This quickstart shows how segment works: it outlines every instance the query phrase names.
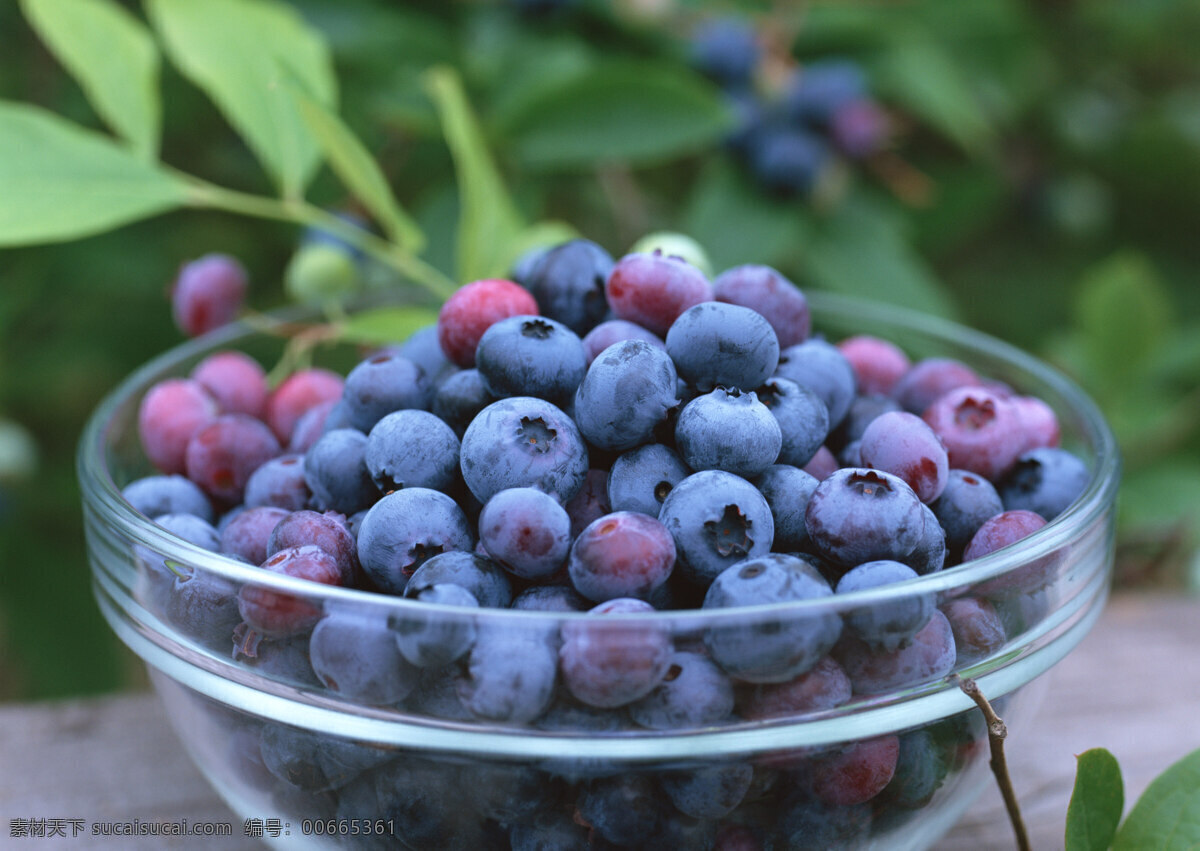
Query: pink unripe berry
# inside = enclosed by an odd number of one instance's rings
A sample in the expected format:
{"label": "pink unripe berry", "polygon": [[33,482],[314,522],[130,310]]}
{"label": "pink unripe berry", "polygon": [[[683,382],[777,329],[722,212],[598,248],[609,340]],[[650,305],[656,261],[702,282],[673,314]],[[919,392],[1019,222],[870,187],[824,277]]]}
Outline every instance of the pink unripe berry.
{"label": "pink unripe berry", "polygon": [[196,431],[216,418],[219,412],[218,403],[200,383],[192,379],[174,378],[160,381],[148,391],[140,404],[138,416],[138,427],[141,443],[148,458],[163,473],[184,473],[186,469],[186,451],[188,442]]}
{"label": "pink unripe berry", "polygon": [[226,254],[212,253],[183,264],[171,288],[170,294],[175,322],[182,332],[191,337],[195,337],[231,322],[236,317],[244,302],[248,283],[246,269],[235,259]]}
{"label": "pink unripe berry", "polygon": [[440,310],[437,325],[438,341],[446,357],[461,368],[474,367],[476,348],[485,331],[498,320],[520,315],[535,315],[539,313],[537,302],[530,292],[514,282],[503,279],[484,279],[464,285],[448,298]]}

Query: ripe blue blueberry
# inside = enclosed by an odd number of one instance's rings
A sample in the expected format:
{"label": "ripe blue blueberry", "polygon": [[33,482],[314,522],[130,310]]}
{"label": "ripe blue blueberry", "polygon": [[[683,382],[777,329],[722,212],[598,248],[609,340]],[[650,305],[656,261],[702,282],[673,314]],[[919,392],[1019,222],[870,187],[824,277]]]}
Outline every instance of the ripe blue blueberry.
{"label": "ripe blue blueberry", "polygon": [[743,478],[719,469],[694,473],[681,481],[671,490],[663,504],[659,519],[671,533],[676,545],[677,572],[696,585],[706,587],[727,567],[746,558],[765,554],[771,551],[774,538],[774,525],[770,507],[761,492]]}
{"label": "ripe blue blueberry", "polygon": [[677,371],[667,352],[642,340],[625,340],[607,348],[593,361],[578,388],[574,404],[574,415],[581,431],[591,445],[608,450],[623,451],[651,441],[655,427],[665,420],[677,403],[676,391]]}
{"label": "ripe blue blueberry", "polygon": [[709,301],[692,306],[682,313],[672,324],[665,338],[666,350],[674,362],[679,376],[704,392],[719,386],[749,391],[757,387],[773,374],[778,364],[780,347],[775,331],[763,315],[748,307],[716,301]]}
{"label": "ripe blue blueberry", "polygon": [[781,376],[775,376],[768,379],[756,389],[755,394],[760,402],[767,407],[779,424],[781,433],[781,445],[778,458],[778,463],[801,467],[807,465],[829,436],[830,425],[829,412],[824,401],[813,391]]}
{"label": "ripe blue blueberry", "polygon": [[369,507],[377,500],[379,493],[366,466],[365,457],[368,441],[367,435],[355,429],[336,429],[325,434],[304,454],[304,479],[311,493],[314,506],[323,511],[331,510],[348,515]]}
{"label": "ripe blue blueberry", "polygon": [[1033,511],[1049,521],[1059,515],[1082,493],[1090,478],[1090,473],[1086,465],[1077,455],[1059,447],[1043,447],[1033,449],[1021,455],[1014,466],[996,486],[1005,510],[1021,509]]}
{"label": "ripe blue blueberry", "polygon": [[506,608],[512,603],[513,589],[507,573],[491,559],[477,553],[456,550],[438,554],[427,560],[414,572],[404,590],[404,596],[411,598],[423,590],[437,584],[453,584],[468,590],[483,608]]}
{"label": "ripe blue blueberry", "polygon": [[902,560],[914,551],[923,538],[925,525],[921,502],[911,488],[900,479],[887,473],[863,468],[842,468],[822,481],[809,499],[805,516],[806,528],[817,553],[833,562],[848,566],[879,559]]}
{"label": "ripe blue blueberry", "polygon": [[776,374],[812,391],[824,402],[828,411],[830,428],[836,428],[846,415],[856,394],[857,378],[849,361],[835,346],[820,338],[812,338],[785,349],[780,353],[780,361]]}
{"label": "ripe blue blueberry", "polygon": [[[848,631],[873,647],[891,651],[906,644],[928,621],[934,610],[934,599],[928,595],[907,594],[883,603],[857,606],[845,615],[845,624]],[[895,561],[877,560],[858,565],[845,573],[837,583],[835,591],[840,594],[862,591],[916,578],[917,574],[912,568]]]}
{"label": "ripe blue blueberry", "polygon": [[458,478],[460,442],[450,426],[430,412],[414,409],[404,409],[385,415],[371,430],[365,443],[364,460],[368,474],[380,492],[386,492],[407,487],[422,487],[444,491],[450,490]]}
{"label": "ripe blue blueberry", "polygon": [[393,632],[389,630],[385,617],[364,610],[330,612],[315,627],[310,638],[309,649],[313,669],[325,687],[349,699],[370,704],[395,704],[405,699],[417,684],[417,672],[399,653]]}
{"label": "ripe blue blueberry", "polygon": [[774,525],[774,548],[778,551],[790,552],[807,549],[809,542],[805,520],[805,511],[808,502],[819,483],[814,476],[797,467],[785,464],[775,464],[768,468],[753,481],[767,501],[772,514]]}
{"label": "ripe blue blueberry", "polygon": [[563,405],[572,398],[588,366],[581,338],[562,323],[548,317],[520,315],[499,320],[485,331],[476,349],[476,366],[488,391],[495,397],[535,396]]}
{"label": "ripe blue blueberry", "polygon": [[185,476],[177,474],[155,474],[132,481],[122,489],[122,495],[137,511],[150,518],[165,514],[192,514],[211,523],[214,518],[212,505],[202,489]]}
{"label": "ripe blue blueberry", "polygon": [[[705,644],[714,661],[733,677],[750,682],[784,682],[812,669],[834,646],[842,632],[842,621],[833,610],[800,615],[794,612],[778,616],[760,615],[735,623],[713,625],[705,633]],[[830,597],[833,593],[825,579],[805,561],[787,554],[770,553],[763,556],[746,559],[728,568],[715,578],[704,598],[703,609],[709,609],[766,605]]]}
{"label": "ripe blue blueberry", "polygon": [[605,285],[614,265],[612,256],[596,243],[583,239],[575,239],[550,248],[538,257],[528,272],[519,281],[530,290],[537,302],[540,313],[563,324],[579,335],[584,335],[606,318],[608,307],[605,294]]}
{"label": "ripe blue blueberry", "polygon": [[351,425],[366,434],[385,415],[397,410],[409,408],[428,409],[432,401],[433,390],[429,378],[419,366],[407,358],[394,353],[382,352],[363,360],[346,375],[343,395]]}
{"label": "ripe blue blueberry", "polygon": [[683,461],[675,450],[663,444],[652,443],[641,446],[620,455],[613,463],[607,479],[608,495],[612,511],[636,511],[658,518],[663,501],[674,486],[693,472]]}
{"label": "ripe blue blueberry", "polygon": [[[471,613],[479,607],[477,599],[466,588],[450,583],[429,585],[410,595],[404,595],[425,605],[417,608],[391,614],[388,619],[388,626],[392,632],[395,646],[404,659],[413,665],[422,668],[436,668],[451,664],[470,650],[476,638],[476,628]],[[464,613],[450,612],[443,608],[424,610],[426,606],[463,608]]]}
{"label": "ripe blue blueberry", "polygon": [[460,462],[463,479],[474,496],[483,504],[500,490],[516,487],[535,487],[548,493],[565,503],[582,487],[588,468],[588,451],[579,428],[563,411],[547,401],[532,397],[513,397],[492,403],[477,415],[468,427],[462,439]]}
{"label": "ripe blue blueberry", "polygon": [[734,706],[734,690],[732,682],[726,674],[704,654],[686,651],[677,651],[672,655],[667,672],[660,683],[648,694],[628,706],[628,710],[633,721],[642,727],[658,730],[674,730],[709,726],[727,721],[732,714]]}
{"label": "ripe blue blueberry", "polygon": [[358,556],[363,569],[371,581],[385,593],[402,594],[410,576],[428,559],[442,552],[453,550],[469,550],[475,545],[471,529],[464,513],[452,498],[438,491],[424,488],[406,488],[384,496],[368,512],[362,522],[357,542]]}
{"label": "ripe blue blueberry", "polygon": [[680,456],[688,466],[695,470],[722,470],[742,476],[750,477],[758,475],[777,460],[782,444],[781,424],[753,393],[719,387],[689,402],[680,413],[675,427],[675,436]]}

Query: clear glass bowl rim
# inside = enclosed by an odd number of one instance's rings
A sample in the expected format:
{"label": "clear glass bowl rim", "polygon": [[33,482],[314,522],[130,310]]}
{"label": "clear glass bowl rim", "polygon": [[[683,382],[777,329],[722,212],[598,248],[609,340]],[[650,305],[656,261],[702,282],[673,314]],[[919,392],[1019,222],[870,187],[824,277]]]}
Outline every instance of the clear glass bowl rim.
{"label": "clear glass bowl rim", "polygon": [[[1011,344],[948,320],[904,308],[809,289],[806,293],[819,334],[821,318],[860,318],[869,324],[889,326],[1003,362],[1051,389],[1068,405],[1082,427],[1082,436],[1096,460],[1083,494],[1063,513],[1020,542],[960,566],[880,588],[799,601],[747,607],[679,610],[605,616],[613,622],[651,620],[670,628],[685,629],[766,618],[785,620],[833,611],[841,612],[910,595],[938,594],[971,587],[996,578],[1068,546],[1081,529],[1089,528],[1115,503],[1121,465],[1116,439],[1096,404],[1075,382],[1054,368]],[[326,586],[272,573],[190,544],[165,530],[137,511],[125,500],[106,463],[106,447],[115,412],[136,402],[155,380],[181,374],[181,365],[222,347],[235,347],[238,341],[262,332],[246,322],[236,322],[163,352],[136,370],[105,396],[88,420],[77,448],[77,472],[84,502],[98,511],[103,520],[134,542],[240,584],[248,583],[326,601],[339,608],[363,607],[397,613],[411,612],[438,613],[455,620],[467,614],[462,608],[432,604],[363,590]],[[540,612],[505,609],[470,609],[472,620],[532,628],[587,617],[587,613]],[[275,318],[291,321],[314,317],[311,311],[294,309],[271,314]]]}

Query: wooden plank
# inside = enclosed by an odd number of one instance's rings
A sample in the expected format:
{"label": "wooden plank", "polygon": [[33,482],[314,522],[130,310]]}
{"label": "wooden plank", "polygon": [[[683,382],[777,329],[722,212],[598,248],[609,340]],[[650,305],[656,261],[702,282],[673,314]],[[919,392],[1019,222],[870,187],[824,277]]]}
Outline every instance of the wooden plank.
{"label": "wooden plank", "polygon": [[[1200,721],[1194,716],[1200,693],[1200,599],[1124,595],[1114,599],[1091,634],[1052,673],[1048,691],[1035,722],[1016,729],[1006,748],[1035,849],[1061,848],[1064,820],[1074,774],[1074,755],[1094,746],[1108,747],[1121,760],[1129,806],[1156,774],[1200,744]],[[232,838],[92,837],[36,840],[36,847],[148,849],[172,848],[232,851],[262,847],[244,835],[242,822],[224,805],[192,765],[168,724],[163,708],[153,695],[137,694],[59,703],[0,706],[0,847],[26,847],[9,835],[12,819],[81,819],[87,832],[95,821],[221,823],[232,825]],[[990,786],[958,825],[935,846],[937,851],[965,851],[1015,847],[998,792]]]}

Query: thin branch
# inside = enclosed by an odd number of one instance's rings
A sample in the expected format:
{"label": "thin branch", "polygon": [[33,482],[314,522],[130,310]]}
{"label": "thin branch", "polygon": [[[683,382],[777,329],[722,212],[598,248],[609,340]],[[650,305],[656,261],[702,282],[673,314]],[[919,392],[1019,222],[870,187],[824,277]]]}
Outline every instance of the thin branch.
{"label": "thin branch", "polygon": [[1031,851],[1026,827],[1024,823],[1008,769],[1004,749],[1004,741],[1007,736],[1007,728],[973,679],[963,679],[956,674],[951,677],[963,692],[974,701],[984,715],[987,726],[991,758],[990,765],[999,787],[1015,834],[1017,848],[1021,851]]}

